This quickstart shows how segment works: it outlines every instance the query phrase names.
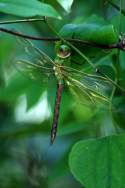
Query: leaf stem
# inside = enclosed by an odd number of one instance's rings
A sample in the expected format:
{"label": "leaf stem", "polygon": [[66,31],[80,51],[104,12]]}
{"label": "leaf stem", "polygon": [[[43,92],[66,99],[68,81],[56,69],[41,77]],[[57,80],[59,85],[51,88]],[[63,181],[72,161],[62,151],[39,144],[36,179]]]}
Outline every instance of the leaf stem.
{"label": "leaf stem", "polygon": [[45,23],[45,18],[30,18],[28,19],[14,20],[10,20],[0,21],[0,24],[4,25],[5,24],[10,24],[19,23],[32,22],[44,21]]}

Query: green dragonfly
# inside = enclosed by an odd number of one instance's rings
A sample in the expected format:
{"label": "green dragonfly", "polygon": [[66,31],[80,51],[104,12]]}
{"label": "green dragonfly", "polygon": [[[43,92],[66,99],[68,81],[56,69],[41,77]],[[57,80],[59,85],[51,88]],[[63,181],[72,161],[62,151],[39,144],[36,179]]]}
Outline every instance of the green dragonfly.
{"label": "green dragonfly", "polygon": [[109,100],[109,99],[106,94],[107,92],[107,87],[109,90],[110,86],[110,83],[107,78],[104,77],[96,74],[89,74],[81,70],[78,70],[71,67],[71,63],[72,50],[68,45],[63,43],[64,42],[58,41],[56,44],[56,55],[55,60],[53,60],[47,55],[33,44],[29,41],[25,41],[25,50],[27,53],[26,57],[19,59],[15,62],[15,65],[18,71],[20,71],[27,76],[28,76],[32,79],[34,79],[38,80],[42,83],[47,82],[50,77],[50,80],[53,75],[57,81],[57,87],[55,104],[53,122],[51,132],[51,140],[50,138],[51,143],[53,143],[56,137],[57,130],[58,126],[59,112],[62,92],[66,85],[74,96],[78,99],[78,101],[84,105],[87,100],[87,104],[89,103],[94,104],[99,103],[97,102],[108,104]]}

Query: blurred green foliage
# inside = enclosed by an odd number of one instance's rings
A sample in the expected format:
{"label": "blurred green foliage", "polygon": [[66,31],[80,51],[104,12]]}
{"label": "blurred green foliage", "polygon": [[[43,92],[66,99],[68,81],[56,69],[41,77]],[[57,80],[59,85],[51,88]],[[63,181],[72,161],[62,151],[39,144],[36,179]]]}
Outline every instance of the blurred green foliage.
{"label": "blurred green foliage", "polygon": [[[56,83],[54,79],[49,80],[47,85],[31,80],[16,70],[12,63],[17,59],[25,57],[25,51],[20,42],[18,42],[17,37],[1,32],[0,37],[0,130],[0,188],[20,188],[24,187],[37,188],[43,187],[46,188],[61,188],[65,187],[80,188],[82,187],[87,188],[109,187],[113,188],[118,187],[125,187],[124,180],[124,152],[125,108],[125,92],[114,86],[110,98],[113,105],[113,111],[108,105],[105,109],[97,108],[93,109],[80,104],[72,98],[66,89],[62,97],[59,122],[59,128],[56,140],[53,146],[49,146],[50,133],[54,109],[56,90]],[[72,37],[73,32],[75,32],[74,37],[102,44],[117,43],[120,32],[125,33],[125,19],[124,15],[120,14],[120,1],[116,0],[111,0],[118,7],[117,9],[109,2],[105,0],[90,0],[86,1],[78,0],[71,1],[67,4],[65,0],[58,3],[60,1],[41,0],[44,11],[36,10],[40,2],[36,0],[28,1],[20,0],[22,1],[1,0],[0,5],[0,21],[22,19],[32,16],[49,16],[48,21],[52,28],[53,28],[64,37]],[[125,52],[116,49],[110,50],[106,50],[84,45],[83,47],[76,45],[82,52],[93,64],[99,67],[102,71],[116,82],[125,89]],[[55,36],[55,33],[43,22],[24,23],[0,25],[2,27],[32,36],[46,37]],[[53,60],[55,56],[54,42],[40,41],[32,41],[36,46],[49,55]],[[81,66],[73,64],[76,69],[84,68],[93,72],[95,71],[89,64],[76,53],[74,53],[72,59],[81,63],[82,62]],[[46,96],[48,103],[48,107],[40,101],[42,96]],[[121,8],[125,7],[125,3],[123,0]],[[49,4],[46,9],[43,3]],[[41,111],[37,107],[41,103]],[[55,19],[61,15],[62,19]],[[37,110],[33,111],[35,105]]]}

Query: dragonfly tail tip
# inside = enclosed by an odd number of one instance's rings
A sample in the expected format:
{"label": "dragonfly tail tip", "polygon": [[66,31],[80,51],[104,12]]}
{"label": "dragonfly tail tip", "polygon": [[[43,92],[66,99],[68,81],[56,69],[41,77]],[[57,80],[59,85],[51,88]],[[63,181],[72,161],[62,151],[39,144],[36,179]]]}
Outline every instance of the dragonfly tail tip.
{"label": "dragonfly tail tip", "polygon": [[50,141],[50,145],[54,145],[53,144],[55,140],[56,136],[55,131],[54,134],[52,130]]}
{"label": "dragonfly tail tip", "polygon": [[51,147],[52,146],[54,142],[55,139],[52,139],[51,137],[50,142]]}

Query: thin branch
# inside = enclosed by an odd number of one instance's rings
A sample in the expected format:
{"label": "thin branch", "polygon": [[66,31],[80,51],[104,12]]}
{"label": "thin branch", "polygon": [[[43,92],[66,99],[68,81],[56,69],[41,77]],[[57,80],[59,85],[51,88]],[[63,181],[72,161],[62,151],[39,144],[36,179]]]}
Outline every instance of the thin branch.
{"label": "thin branch", "polygon": [[[123,51],[125,51],[125,40],[121,40],[117,43],[115,44],[107,45],[99,44],[83,40],[77,39],[66,38],[65,40],[72,43],[77,43],[83,45],[87,45],[87,46],[99,48],[104,49],[115,49],[113,48],[119,49]],[[0,28],[0,31],[3,32],[13,35],[20,37],[25,38],[32,40],[36,40],[47,41],[53,42],[61,40],[59,37],[39,37],[27,35],[14,31],[9,30],[5,28]]]}
{"label": "thin branch", "polygon": [[4,25],[2,24],[8,24],[19,23],[32,22],[44,21],[45,23],[45,18],[35,18],[37,19],[33,18],[31,18],[27,19],[15,20],[9,20],[1,21],[0,24]]}
{"label": "thin branch", "polygon": [[13,35],[20,37],[25,38],[32,40],[41,40],[45,41],[43,40],[48,41],[58,41],[57,38],[53,38],[49,37],[48,38],[44,37],[46,38],[42,37],[39,37],[27,35],[14,31],[9,30],[5,28],[0,28],[0,31],[3,32]]}

